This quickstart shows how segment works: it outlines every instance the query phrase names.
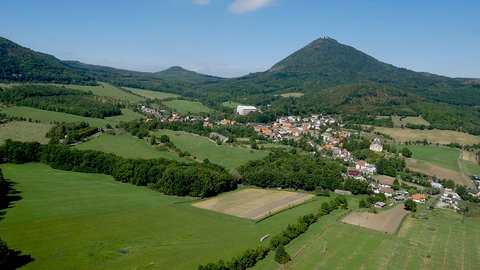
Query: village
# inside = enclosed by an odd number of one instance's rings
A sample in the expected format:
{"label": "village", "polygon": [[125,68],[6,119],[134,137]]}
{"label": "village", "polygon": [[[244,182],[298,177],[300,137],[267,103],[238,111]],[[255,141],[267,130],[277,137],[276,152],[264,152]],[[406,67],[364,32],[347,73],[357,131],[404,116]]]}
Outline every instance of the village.
{"label": "village", "polygon": [[[325,116],[321,114],[311,114],[310,117],[290,116],[279,117],[273,124],[257,123],[246,123],[245,125],[252,127],[257,134],[277,143],[286,140],[300,141],[305,138],[312,138],[306,142],[313,150],[310,154],[316,154],[326,150],[331,153],[331,157],[355,165],[347,168],[345,178],[349,177],[361,181],[369,182],[369,188],[373,194],[383,194],[386,198],[385,202],[379,201],[370,206],[374,208],[384,208],[399,202],[403,202],[410,199],[417,203],[424,204],[428,201],[431,195],[420,193],[411,193],[404,189],[394,189],[394,179],[382,178],[375,180],[371,177],[377,174],[377,170],[374,164],[371,164],[364,160],[355,159],[349,151],[343,147],[343,140],[360,133],[343,129],[344,125],[332,116]],[[164,116],[165,111],[160,111],[142,106],[141,111],[149,115],[157,116],[161,122],[188,122],[203,121],[203,126],[212,128],[216,126],[235,125],[243,125],[234,120],[224,119],[215,122],[206,117],[202,118],[182,117],[177,113],[173,112],[168,118]],[[460,210],[458,205],[462,198],[450,188],[444,188],[441,184],[431,179],[426,181],[434,188],[441,192],[433,197],[437,200],[436,207],[445,209]],[[259,110],[255,106],[238,106],[235,114],[244,116]],[[373,138],[369,149],[380,154],[384,150],[380,138]],[[210,138],[217,139],[224,143],[228,141],[227,137],[215,132],[210,132]],[[480,192],[476,189],[472,189],[467,192],[472,197],[480,199]],[[335,190],[336,194],[351,195],[351,191]],[[480,190],[480,177],[473,181]],[[145,120],[150,122],[152,119]]]}

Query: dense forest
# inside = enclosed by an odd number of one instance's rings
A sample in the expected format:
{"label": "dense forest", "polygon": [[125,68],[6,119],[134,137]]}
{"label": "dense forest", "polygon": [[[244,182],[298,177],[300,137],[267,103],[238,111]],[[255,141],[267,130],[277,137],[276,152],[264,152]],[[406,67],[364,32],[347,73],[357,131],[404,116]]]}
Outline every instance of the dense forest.
{"label": "dense forest", "polygon": [[121,114],[120,105],[112,101],[108,102],[106,98],[93,95],[92,92],[86,92],[78,90],[74,90],[52,85],[24,84],[20,85],[16,85],[2,89],[0,87],[0,102],[7,104],[14,104],[20,106],[25,106],[52,111],[63,112],[88,117],[102,118]]}
{"label": "dense forest", "polygon": [[43,145],[33,142],[26,143],[8,140],[0,148],[0,162],[20,163],[33,162],[42,162],[48,164],[56,169],[89,173],[100,173],[111,175],[115,180],[136,185],[147,186],[168,195],[203,197],[208,197],[237,188],[233,178],[223,167],[209,163],[192,163],[188,164],[165,159],[128,159],[119,157],[115,155],[96,151],[81,151],[56,144]]}

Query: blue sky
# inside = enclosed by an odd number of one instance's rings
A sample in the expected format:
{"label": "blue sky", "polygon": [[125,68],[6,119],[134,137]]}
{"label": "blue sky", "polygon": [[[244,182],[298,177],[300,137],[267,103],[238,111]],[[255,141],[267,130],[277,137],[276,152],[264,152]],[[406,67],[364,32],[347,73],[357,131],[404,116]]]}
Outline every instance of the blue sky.
{"label": "blue sky", "polygon": [[51,54],[61,59],[145,71],[157,71],[176,65],[207,74],[230,77],[266,70],[280,60],[319,37],[328,36],[340,42],[354,47],[384,62],[418,71],[424,71],[452,77],[480,77],[480,0],[449,1],[445,0],[360,0],[356,1],[290,0],[70,0],[0,0],[0,35],[31,49]]}

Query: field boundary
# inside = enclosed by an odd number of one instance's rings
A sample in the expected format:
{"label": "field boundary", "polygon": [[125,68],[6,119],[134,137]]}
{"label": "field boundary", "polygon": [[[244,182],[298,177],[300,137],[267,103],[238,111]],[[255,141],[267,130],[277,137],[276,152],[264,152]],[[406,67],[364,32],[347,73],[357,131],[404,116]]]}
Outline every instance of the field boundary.
{"label": "field boundary", "polygon": [[393,234],[395,236],[397,236],[405,221],[411,214],[408,214],[404,216],[400,222],[397,228]]}
{"label": "field boundary", "polygon": [[295,208],[306,204],[309,203],[311,203],[317,200],[317,198],[315,197],[312,198],[307,200],[299,204],[295,205],[289,207],[276,212],[264,217],[260,219],[255,220],[254,223],[255,224],[257,224],[265,220],[278,214]]}

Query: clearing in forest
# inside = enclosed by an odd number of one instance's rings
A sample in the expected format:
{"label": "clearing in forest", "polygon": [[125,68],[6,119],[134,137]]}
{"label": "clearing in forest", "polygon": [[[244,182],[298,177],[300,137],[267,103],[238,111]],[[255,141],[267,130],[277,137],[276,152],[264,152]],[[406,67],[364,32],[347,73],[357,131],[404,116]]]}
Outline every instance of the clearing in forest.
{"label": "clearing in forest", "polygon": [[253,189],[245,189],[240,191],[234,192],[196,203],[192,204],[193,206],[214,211],[249,219],[259,219],[279,211],[299,204],[313,197],[313,195],[309,194],[275,190]]}
{"label": "clearing in forest", "polygon": [[381,212],[377,214],[366,212],[353,212],[344,218],[342,221],[346,223],[376,230],[381,231],[387,232],[394,233],[401,222],[402,218],[409,212],[403,208],[405,207],[402,203],[389,210]]}
{"label": "clearing in forest", "polygon": [[158,99],[175,98],[179,97],[179,95],[170,93],[154,91],[147,90],[141,89],[136,88],[124,87],[125,89],[130,91],[136,94],[146,98],[153,99]]}

